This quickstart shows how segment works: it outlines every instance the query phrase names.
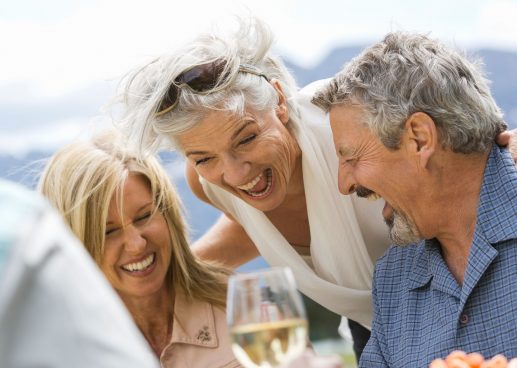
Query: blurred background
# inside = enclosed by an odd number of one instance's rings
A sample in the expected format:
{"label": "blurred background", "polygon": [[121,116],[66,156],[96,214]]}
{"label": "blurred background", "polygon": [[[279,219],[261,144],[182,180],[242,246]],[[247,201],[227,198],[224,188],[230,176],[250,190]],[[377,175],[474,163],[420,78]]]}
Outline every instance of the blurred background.
{"label": "blurred background", "polygon": [[[111,123],[109,115],[101,110],[113,95],[119,78],[130,69],[180,45],[201,31],[211,30],[215,22],[219,27],[232,26],[231,14],[251,12],[267,22],[276,36],[275,51],[282,56],[301,86],[320,78],[330,77],[365,46],[382,38],[385,33],[395,30],[417,31],[426,33],[483,60],[494,96],[502,109],[510,127],[517,127],[517,0],[436,0],[432,2],[397,0],[392,1],[306,0],[263,0],[257,1],[205,0],[141,0],[20,0],[0,2],[0,176],[33,188],[45,159],[57,148],[77,138],[85,138],[101,127]],[[213,209],[196,200],[185,185],[183,164],[172,153],[163,153],[161,157],[184,200],[192,230],[192,239],[197,238],[212,224],[219,214]],[[311,317],[311,337],[313,341],[335,338],[338,317],[326,312],[309,300],[305,300]],[[241,267],[244,271],[268,266],[261,258]]]}

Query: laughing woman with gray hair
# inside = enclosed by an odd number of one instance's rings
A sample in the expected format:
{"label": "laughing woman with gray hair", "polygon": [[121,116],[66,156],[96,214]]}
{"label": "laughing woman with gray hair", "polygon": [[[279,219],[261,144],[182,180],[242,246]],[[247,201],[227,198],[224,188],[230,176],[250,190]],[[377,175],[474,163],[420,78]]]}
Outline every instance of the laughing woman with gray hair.
{"label": "laughing woman with gray hair", "polygon": [[164,142],[183,154],[187,162],[186,173],[192,191],[200,198],[224,212],[219,220],[195,245],[196,254],[206,259],[215,259],[235,268],[261,254],[271,266],[288,266],[293,270],[299,289],[306,295],[335,313],[348,317],[357,356],[368,339],[371,320],[371,282],[374,262],[390,244],[380,213],[380,204],[357,197],[341,197],[336,184],[338,162],[335,154],[328,117],[309,102],[317,85],[309,86],[300,91],[281,60],[271,53],[272,36],[268,28],[259,20],[241,21],[241,26],[234,35],[204,34],[173,54],[161,56],[151,63],[129,74],[123,86],[122,99],[125,108],[124,129],[143,154],[156,151]]}

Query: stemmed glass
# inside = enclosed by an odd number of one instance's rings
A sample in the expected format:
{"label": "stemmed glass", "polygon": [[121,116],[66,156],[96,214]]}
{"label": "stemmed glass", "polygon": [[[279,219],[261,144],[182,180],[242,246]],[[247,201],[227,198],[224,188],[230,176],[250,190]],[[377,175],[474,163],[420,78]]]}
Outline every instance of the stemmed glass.
{"label": "stemmed glass", "polygon": [[289,268],[277,267],[250,273],[233,275],[229,278],[227,304],[227,318],[232,340],[232,348],[236,357],[242,365],[248,368],[274,368],[299,356],[305,349],[307,345],[307,322],[302,299],[296,288],[293,274]]}

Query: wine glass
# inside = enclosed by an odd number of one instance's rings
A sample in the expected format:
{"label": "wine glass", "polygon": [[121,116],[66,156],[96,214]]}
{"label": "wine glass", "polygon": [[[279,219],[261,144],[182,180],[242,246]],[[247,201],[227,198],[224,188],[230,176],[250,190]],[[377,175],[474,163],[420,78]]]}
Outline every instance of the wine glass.
{"label": "wine glass", "polygon": [[305,349],[307,345],[307,323],[303,301],[297,290],[292,272],[288,267],[276,267],[249,273],[233,275],[229,278],[227,305],[227,318],[232,340],[232,348],[236,357],[242,365],[248,368],[274,368],[299,356]]}

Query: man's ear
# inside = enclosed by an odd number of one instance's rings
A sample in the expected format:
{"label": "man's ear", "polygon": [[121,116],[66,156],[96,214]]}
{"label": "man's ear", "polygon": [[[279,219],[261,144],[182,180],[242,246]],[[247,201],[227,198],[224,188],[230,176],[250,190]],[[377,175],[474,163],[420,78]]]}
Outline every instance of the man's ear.
{"label": "man's ear", "polygon": [[271,78],[270,83],[275,89],[276,90],[279,97],[277,107],[275,108],[275,112],[277,116],[283,124],[287,124],[289,120],[289,112],[286,98],[284,94],[283,89],[280,83],[277,79],[272,79]]}
{"label": "man's ear", "polygon": [[410,153],[416,156],[419,166],[424,168],[428,165],[431,157],[436,151],[438,147],[438,133],[436,125],[433,119],[428,114],[421,112],[415,112],[406,120],[405,127],[405,138],[407,141],[407,146]]}

